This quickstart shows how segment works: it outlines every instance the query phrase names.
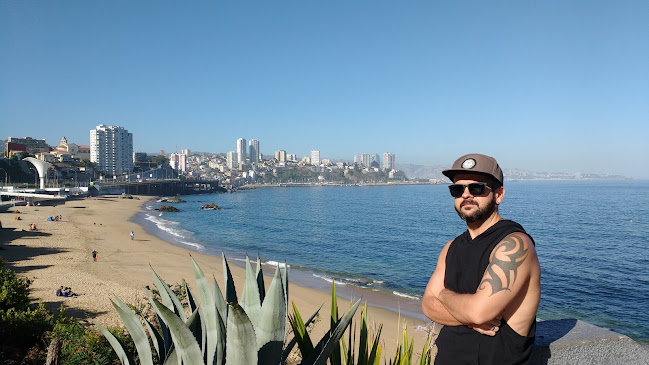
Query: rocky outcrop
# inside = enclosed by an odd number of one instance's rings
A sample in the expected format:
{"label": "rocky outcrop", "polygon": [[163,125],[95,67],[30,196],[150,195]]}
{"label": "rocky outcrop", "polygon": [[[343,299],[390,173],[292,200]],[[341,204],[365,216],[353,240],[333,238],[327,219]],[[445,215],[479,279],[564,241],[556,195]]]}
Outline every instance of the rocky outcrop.
{"label": "rocky outcrop", "polygon": [[182,199],[180,199],[177,195],[176,197],[161,199],[160,202],[167,203],[185,203],[186,201]]}
{"label": "rocky outcrop", "polygon": [[168,206],[162,205],[158,210],[161,212],[177,212],[181,211],[179,209],[172,206]]}
{"label": "rocky outcrop", "polygon": [[207,203],[209,204],[205,204],[199,209],[206,210],[222,210],[222,208],[217,205],[213,203]]}

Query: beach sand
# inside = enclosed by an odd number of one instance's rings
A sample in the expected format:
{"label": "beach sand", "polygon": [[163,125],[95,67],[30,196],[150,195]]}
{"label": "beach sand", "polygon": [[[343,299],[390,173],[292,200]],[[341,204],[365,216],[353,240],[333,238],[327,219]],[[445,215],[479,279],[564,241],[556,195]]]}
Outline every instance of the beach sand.
{"label": "beach sand", "polygon": [[[171,285],[185,279],[195,292],[196,286],[189,255],[194,258],[207,276],[213,275],[223,289],[222,261],[220,257],[208,256],[173,245],[147,233],[142,227],[129,220],[151,196],[134,199],[123,199],[117,196],[102,196],[68,201],[56,206],[18,206],[0,214],[3,229],[0,235],[0,257],[8,262],[5,266],[33,280],[30,297],[33,303],[43,301],[48,308],[56,311],[63,304],[70,314],[82,319],[94,319],[106,326],[123,326],[109,300],[116,296],[126,303],[141,306],[149,305],[142,289],[147,285],[154,287],[150,264],[162,279]],[[312,330],[314,340],[319,338],[329,329],[330,293],[290,283],[288,300],[295,303],[303,318],[308,318],[321,304],[320,319]],[[373,305],[369,298],[369,319],[372,331],[383,323],[382,335],[383,357],[392,358],[401,333],[398,325],[399,315],[393,311]],[[408,334],[415,342],[416,360],[426,339],[428,322],[401,315],[401,325],[407,324]],[[238,295],[242,289],[246,271],[230,263]],[[54,292],[61,286],[71,287],[78,297],[57,297]],[[349,299],[338,298],[339,312],[346,311],[352,303]],[[349,294],[354,297],[372,298],[360,289]],[[47,221],[48,217],[62,215],[62,221]],[[98,251],[97,262],[92,261],[92,250]],[[28,231],[30,223],[36,223],[37,231]],[[360,308],[355,317],[358,325],[360,318]],[[272,271],[265,268],[265,275],[273,275]],[[397,307],[399,303],[389,303],[389,307]],[[20,216],[23,220],[13,220],[14,216]],[[134,231],[134,241],[129,235]],[[267,276],[267,288],[271,281]]]}

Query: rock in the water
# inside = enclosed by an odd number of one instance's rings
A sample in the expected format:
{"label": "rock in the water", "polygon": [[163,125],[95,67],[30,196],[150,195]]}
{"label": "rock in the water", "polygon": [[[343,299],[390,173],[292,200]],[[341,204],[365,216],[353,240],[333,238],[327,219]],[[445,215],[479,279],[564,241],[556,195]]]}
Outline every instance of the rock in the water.
{"label": "rock in the water", "polygon": [[168,198],[160,200],[160,202],[173,203],[182,203],[187,202],[184,200],[179,198],[178,194],[177,196],[170,198]]}
{"label": "rock in the water", "polygon": [[168,206],[162,205],[158,210],[161,212],[178,212],[181,211],[177,208],[172,206]]}
{"label": "rock in the water", "polygon": [[209,204],[204,204],[201,208],[201,209],[206,210],[221,210],[222,208],[217,205],[213,203],[207,203]]}

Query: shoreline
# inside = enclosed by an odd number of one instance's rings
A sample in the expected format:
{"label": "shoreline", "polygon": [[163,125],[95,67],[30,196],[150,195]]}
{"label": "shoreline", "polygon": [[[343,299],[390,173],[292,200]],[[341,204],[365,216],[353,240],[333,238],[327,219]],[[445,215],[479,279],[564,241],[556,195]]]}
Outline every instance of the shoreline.
{"label": "shoreline", "polygon": [[[177,246],[147,232],[144,227],[132,221],[132,217],[141,210],[151,197],[135,197],[138,199],[122,199],[116,196],[101,196],[91,198],[70,200],[55,206],[13,207],[0,215],[2,229],[0,257],[7,261],[6,267],[33,280],[30,290],[32,304],[42,300],[50,310],[57,311],[63,303],[70,314],[78,318],[93,318],[103,325],[124,327],[109,301],[116,296],[127,303],[140,306],[147,304],[143,288],[153,283],[149,263],[162,279],[171,285],[186,279],[190,287],[195,288],[195,281],[188,255],[194,258],[206,274],[222,278],[222,266],[220,258]],[[402,326],[405,322],[409,330],[408,335],[415,340],[414,350],[419,353],[426,339],[428,321],[410,317],[405,310],[401,315],[383,307],[361,289],[354,289],[346,296],[344,287],[336,285],[340,312],[351,305],[349,298],[362,297],[368,301],[368,314],[373,330],[383,323],[382,340],[384,357],[391,358],[402,334],[397,323],[400,317]],[[321,306],[320,317],[313,330],[313,336],[319,338],[329,328],[328,317],[330,309],[330,287],[325,291],[299,285],[289,270],[290,290],[290,301],[295,303],[302,315],[308,316]],[[245,270],[237,265],[230,265],[237,290],[242,291]],[[80,296],[70,298],[56,297],[55,292],[60,285],[71,287]],[[62,222],[47,222],[47,216],[63,215]],[[38,230],[34,232],[27,231],[30,223],[36,223]],[[99,251],[97,262],[93,262],[90,252]],[[269,286],[271,271],[266,269],[266,281]],[[13,215],[20,215],[23,220],[13,220]],[[134,241],[128,234],[135,231]]]}
{"label": "shoreline", "polygon": [[[428,320],[421,311],[421,298],[387,288],[379,289],[354,284],[356,278],[336,278],[336,291],[338,296],[348,300],[352,300],[366,297],[372,306],[380,307],[413,319],[428,322]],[[154,210],[144,209],[147,205],[153,206],[154,197],[142,204],[142,209],[133,215],[129,220],[139,225],[150,234],[177,247],[221,259],[220,249],[206,247],[203,243],[195,240],[189,240],[171,229],[164,228],[165,222],[171,222],[174,227],[177,222],[165,218],[149,219],[149,216]],[[315,268],[295,266],[288,262],[289,270],[289,281],[293,284],[330,294],[333,278],[329,276],[329,273]],[[232,249],[224,248],[226,257],[231,265],[245,269],[245,253]],[[277,262],[264,260],[263,252],[260,252],[263,266],[266,274],[273,270],[272,264]],[[257,257],[250,256],[251,262],[255,261]]]}

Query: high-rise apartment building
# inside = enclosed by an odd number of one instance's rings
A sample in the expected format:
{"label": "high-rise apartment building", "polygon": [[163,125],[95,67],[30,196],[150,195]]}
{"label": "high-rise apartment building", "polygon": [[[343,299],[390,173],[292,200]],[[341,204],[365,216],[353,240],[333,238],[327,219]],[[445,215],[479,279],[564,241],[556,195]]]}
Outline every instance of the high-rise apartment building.
{"label": "high-rise apartment building", "polygon": [[237,155],[237,161],[239,164],[242,163],[246,164],[247,153],[247,149],[248,147],[246,143],[246,139],[240,137],[237,141],[237,147],[236,151]]}
{"label": "high-rise apartment building", "polygon": [[275,152],[275,158],[280,164],[284,164],[285,163],[287,159],[287,155],[285,150],[279,150]]}
{"label": "high-rise apartment building", "polygon": [[109,174],[121,174],[125,172],[129,172],[133,170],[133,135],[121,126],[107,126],[102,124],[90,131],[90,161],[96,164],[98,170],[103,171]]}
{"label": "high-rise apartment building", "polygon": [[316,150],[312,150],[310,156],[310,160],[312,165],[317,166],[321,165],[320,164],[320,151]]}
{"label": "high-rise apartment building", "polygon": [[229,151],[226,155],[226,161],[228,168],[232,170],[234,169],[238,169],[239,165],[238,156],[237,152],[233,151]]}
{"label": "high-rise apartment building", "polygon": [[257,163],[260,161],[259,142],[258,140],[254,139],[253,139],[249,141],[249,152],[250,162],[253,164]]}
{"label": "high-rise apartment building", "polygon": [[187,155],[182,153],[181,154],[175,153],[171,153],[169,158],[170,166],[177,171],[177,172],[182,173],[186,172],[186,161]]}
{"label": "high-rise apartment building", "polygon": [[387,170],[393,170],[395,167],[395,154],[386,152],[383,155],[383,168]]}

